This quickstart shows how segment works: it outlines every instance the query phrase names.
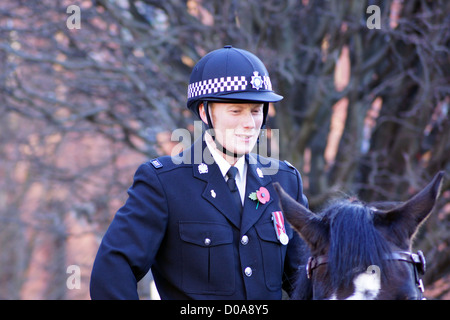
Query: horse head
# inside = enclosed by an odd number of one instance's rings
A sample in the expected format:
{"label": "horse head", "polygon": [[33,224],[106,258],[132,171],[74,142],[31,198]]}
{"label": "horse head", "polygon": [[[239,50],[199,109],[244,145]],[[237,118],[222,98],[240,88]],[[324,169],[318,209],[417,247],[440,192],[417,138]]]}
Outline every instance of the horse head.
{"label": "horse head", "polygon": [[379,299],[383,300],[394,299],[422,299],[423,287],[420,276],[425,270],[425,260],[420,250],[417,255],[411,252],[413,238],[420,226],[430,214],[440,193],[444,172],[442,171],[421,191],[410,199],[387,209],[382,204],[372,205],[356,201],[345,200],[337,201],[318,214],[312,212],[289,196],[279,184],[273,183],[279,197],[281,206],[287,220],[300,235],[309,247],[311,254],[304,273],[310,278],[308,285],[305,285],[304,277],[299,275],[299,279],[303,279],[294,291],[300,291],[312,286],[312,299]]}

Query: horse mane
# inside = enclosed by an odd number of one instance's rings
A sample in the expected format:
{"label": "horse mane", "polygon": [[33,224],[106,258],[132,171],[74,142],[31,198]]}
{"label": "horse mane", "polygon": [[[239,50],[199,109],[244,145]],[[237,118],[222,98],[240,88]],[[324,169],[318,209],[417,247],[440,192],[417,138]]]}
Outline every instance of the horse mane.
{"label": "horse mane", "polygon": [[386,258],[391,251],[390,247],[386,240],[381,236],[373,224],[373,214],[370,207],[366,206],[359,202],[352,202],[348,200],[344,200],[335,203],[323,212],[323,218],[328,219],[330,224],[330,239],[328,255],[328,269],[332,284],[334,288],[343,286],[347,287],[351,285],[355,273],[365,272],[370,265],[375,265],[379,267],[381,271],[381,277],[385,277],[390,273],[388,269],[390,265],[386,262]]}

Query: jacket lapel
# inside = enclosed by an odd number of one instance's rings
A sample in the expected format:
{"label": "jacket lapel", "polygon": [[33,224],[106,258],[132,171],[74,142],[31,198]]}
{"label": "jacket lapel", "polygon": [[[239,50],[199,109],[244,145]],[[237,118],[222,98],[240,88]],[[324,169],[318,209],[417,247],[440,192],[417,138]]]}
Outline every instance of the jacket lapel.
{"label": "jacket lapel", "polygon": [[[245,234],[262,216],[271,203],[275,201],[274,198],[276,193],[272,186],[272,180],[270,175],[264,175],[258,162],[251,154],[245,157],[248,165],[247,174],[246,190],[245,195],[244,206],[242,215],[241,234]],[[257,201],[250,200],[249,196],[252,192],[256,192],[261,187],[265,187],[269,191],[270,199],[267,203],[258,205],[258,209],[256,209]],[[251,161],[249,161],[249,157],[251,157]]]}
{"label": "jacket lapel", "polygon": [[[233,203],[232,195],[218,166],[213,160],[213,158],[208,149],[204,141],[196,141],[191,149],[193,169],[193,176],[206,182],[206,185],[201,196],[212,205],[234,225],[235,227],[240,228],[241,222],[241,218],[240,213],[235,210],[230,204]],[[202,157],[198,159],[194,159],[194,153],[197,153],[202,151]],[[199,159],[204,160],[200,163]]]}

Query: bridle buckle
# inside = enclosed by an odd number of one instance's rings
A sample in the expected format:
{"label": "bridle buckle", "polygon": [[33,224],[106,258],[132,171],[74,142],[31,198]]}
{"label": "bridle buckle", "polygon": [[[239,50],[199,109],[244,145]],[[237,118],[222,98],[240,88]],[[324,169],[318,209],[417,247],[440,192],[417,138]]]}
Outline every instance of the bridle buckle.
{"label": "bridle buckle", "polygon": [[419,260],[419,261],[416,265],[418,272],[422,275],[424,275],[426,271],[426,260],[424,255],[422,251],[420,250],[419,249],[417,253]]}
{"label": "bridle buckle", "polygon": [[306,265],[306,274],[308,279],[311,279],[312,273],[312,263],[314,259],[313,255],[312,257],[311,255],[308,259],[308,261]]}

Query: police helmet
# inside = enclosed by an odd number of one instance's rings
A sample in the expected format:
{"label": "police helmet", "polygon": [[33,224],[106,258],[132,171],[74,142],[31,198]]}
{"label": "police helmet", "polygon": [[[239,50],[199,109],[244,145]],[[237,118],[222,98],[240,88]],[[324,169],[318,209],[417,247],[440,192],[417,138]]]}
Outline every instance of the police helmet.
{"label": "police helmet", "polygon": [[187,103],[187,107],[195,114],[199,116],[198,108],[201,103],[210,102],[260,102],[264,104],[264,115],[263,126],[267,117],[269,103],[279,101],[284,98],[273,91],[268,72],[261,60],[256,56],[248,51],[227,45],[223,48],[211,52],[206,55],[195,65],[191,74],[187,94],[188,98]]}

